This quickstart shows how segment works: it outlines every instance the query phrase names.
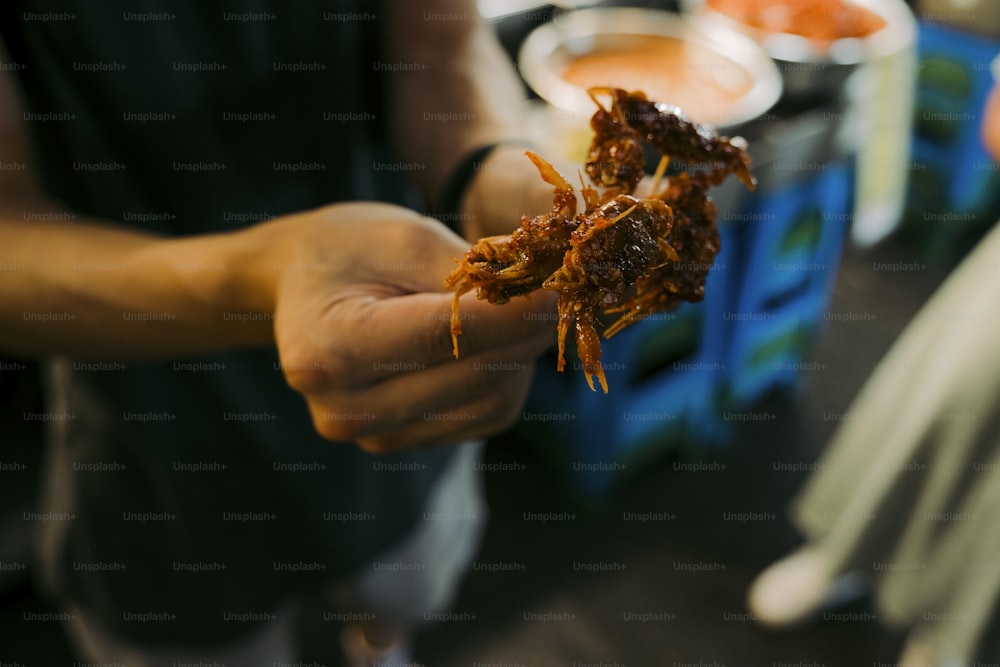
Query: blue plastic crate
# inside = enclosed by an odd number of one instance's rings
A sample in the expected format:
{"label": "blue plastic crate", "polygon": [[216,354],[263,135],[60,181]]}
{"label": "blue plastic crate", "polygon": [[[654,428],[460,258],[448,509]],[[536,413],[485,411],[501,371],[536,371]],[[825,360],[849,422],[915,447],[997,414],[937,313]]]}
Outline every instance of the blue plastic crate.
{"label": "blue plastic crate", "polygon": [[[611,393],[593,392],[586,385],[573,349],[568,350],[566,371],[556,372],[554,354],[541,359],[520,429],[576,493],[590,499],[600,498],[651,461],[683,449],[726,445],[734,427],[726,413],[746,408],[774,386],[795,384],[803,353],[825,310],[850,222],[852,163],[846,158],[744,199],[745,212],[737,216],[720,216],[721,250],[708,277],[704,300],[647,319],[602,342],[602,359]],[[738,317],[738,313],[765,312],[761,320]],[[802,219],[811,215],[820,221],[803,225]],[[798,271],[776,263],[801,264]]]}
{"label": "blue plastic crate", "polygon": [[916,88],[911,147],[911,162],[902,228],[929,260],[951,262],[960,257],[991,227],[1000,211],[1000,173],[982,143],[980,133],[983,107],[993,83],[989,63],[1000,50],[1000,39],[984,37],[944,25],[924,22],[919,27],[917,48],[919,65]]}
{"label": "blue plastic crate", "polygon": [[[636,465],[637,449],[645,450],[641,458],[649,457],[655,450],[661,454],[678,444],[686,429],[691,407],[704,399],[707,389],[697,386],[692,375],[674,370],[675,364],[684,364],[700,337],[700,323],[692,308],[643,321],[602,342],[602,362],[605,366],[610,393],[591,391],[585,381],[577,360],[569,353],[565,372],[555,371],[555,355],[546,355],[536,365],[536,378],[520,426],[521,432],[537,445],[536,449],[569,485],[586,496],[604,495]],[[665,367],[653,369],[637,358],[637,351],[659,342],[658,352],[670,355],[667,349],[676,350],[681,356],[671,359],[652,360],[654,364],[665,363]]]}
{"label": "blue plastic crate", "polygon": [[818,290],[802,294],[774,309],[743,312],[733,323],[734,334],[730,352],[730,361],[733,371],[723,400],[727,410],[741,410],[751,405],[763,394],[777,388],[791,388],[797,385],[803,371],[812,370],[804,358],[822,326],[823,314],[828,307],[829,293]]}
{"label": "blue plastic crate", "polygon": [[830,291],[852,216],[854,168],[850,159],[844,158],[827,165],[815,174],[749,199],[749,215],[741,230],[746,254],[736,312],[744,313],[767,309],[798,294]]}
{"label": "blue plastic crate", "polygon": [[[988,65],[1000,50],[1000,41],[939,24],[923,22],[919,26],[917,49],[919,64],[915,102],[912,151],[918,171],[923,164],[940,170],[945,182],[946,201],[936,203],[940,207],[957,211],[974,210],[982,205],[985,198],[994,195],[997,182],[993,161],[982,144],[980,137],[982,111],[993,80]],[[911,195],[920,198],[920,192],[911,189]]]}
{"label": "blue plastic crate", "polygon": [[710,272],[703,302],[683,304],[674,311],[656,314],[602,341],[602,359],[609,385],[609,394],[589,390],[574,352],[568,349],[566,370],[562,373],[555,371],[555,355],[547,355],[538,363],[535,383],[519,428],[574,488],[588,496],[601,496],[632,472],[640,470],[646,461],[664,457],[675,449],[707,437],[715,420],[715,399],[721,387],[728,385],[727,326],[723,314],[732,308],[741,268],[735,259],[741,254],[733,226],[721,227],[722,248]]}

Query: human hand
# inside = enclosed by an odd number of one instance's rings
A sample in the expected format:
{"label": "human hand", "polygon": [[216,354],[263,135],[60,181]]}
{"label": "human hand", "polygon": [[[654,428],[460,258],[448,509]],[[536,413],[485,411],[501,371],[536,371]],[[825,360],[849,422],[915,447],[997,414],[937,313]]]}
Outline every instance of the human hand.
{"label": "human hand", "polygon": [[468,245],[438,223],[408,210],[385,204],[359,203],[335,205],[269,223],[279,242],[281,260],[275,263],[275,338],[286,381],[306,399],[316,430],[327,439],[356,441],[366,451],[379,452],[454,442],[490,435],[511,425],[519,414],[531,382],[534,359],[554,342],[555,294],[539,294],[498,307],[467,295],[462,304],[463,331],[461,359],[453,358],[450,333],[452,295],[443,291],[443,280]]}
{"label": "human hand", "polygon": [[[513,143],[498,147],[480,164],[461,202],[463,210],[460,216],[462,234],[470,241],[489,236],[510,234],[520,226],[520,215],[535,216],[552,210],[554,193],[553,185],[545,181],[526,154],[526,145]],[[582,213],[587,206],[581,191],[583,183],[592,184],[584,172],[584,163],[572,164],[564,159],[551,163],[573,187],[577,196],[577,210]],[[634,194],[638,197],[652,196],[666,185],[665,177],[646,174],[636,187]]]}

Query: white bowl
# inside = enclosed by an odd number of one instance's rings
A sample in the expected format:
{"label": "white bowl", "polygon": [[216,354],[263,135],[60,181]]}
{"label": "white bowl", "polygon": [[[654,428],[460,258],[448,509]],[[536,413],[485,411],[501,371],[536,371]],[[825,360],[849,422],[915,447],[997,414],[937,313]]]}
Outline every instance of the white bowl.
{"label": "white bowl", "polygon": [[[776,65],[763,48],[752,39],[733,29],[714,28],[708,31],[679,14],[658,10],[634,8],[593,8],[567,12],[534,29],[523,42],[518,57],[518,64],[523,78],[536,94],[554,107],[589,117],[597,109],[585,90],[591,85],[643,90],[650,99],[678,106],[695,121],[713,126],[722,131],[740,126],[765,114],[781,97],[782,79]],[[707,103],[712,95],[723,95],[725,103]],[[655,56],[629,58],[638,50]]]}

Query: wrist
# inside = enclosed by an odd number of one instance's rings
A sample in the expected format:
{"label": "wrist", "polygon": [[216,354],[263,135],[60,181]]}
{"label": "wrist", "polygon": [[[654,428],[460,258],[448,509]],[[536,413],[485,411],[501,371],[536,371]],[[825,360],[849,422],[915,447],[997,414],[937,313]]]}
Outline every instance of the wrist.
{"label": "wrist", "polygon": [[165,258],[177,282],[194,303],[200,303],[207,325],[206,332],[217,328],[224,347],[270,344],[273,340],[273,326],[278,282],[287,260],[289,242],[279,233],[279,226],[269,222],[237,231],[194,238],[167,241]]}
{"label": "wrist", "polygon": [[551,209],[553,186],[543,181],[535,167],[524,153],[532,148],[528,143],[509,142],[498,145],[482,163],[472,179],[460,204],[459,219],[463,222],[462,233],[469,241],[483,237],[510,233],[519,226],[521,215],[535,216]]}

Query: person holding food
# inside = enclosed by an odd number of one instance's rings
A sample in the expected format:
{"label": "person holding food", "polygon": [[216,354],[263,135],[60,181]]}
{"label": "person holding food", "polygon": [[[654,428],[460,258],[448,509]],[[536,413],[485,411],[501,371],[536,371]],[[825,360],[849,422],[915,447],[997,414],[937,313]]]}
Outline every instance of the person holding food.
{"label": "person holding food", "polygon": [[411,664],[406,636],[420,620],[446,606],[475,553],[486,515],[478,466],[481,439],[513,423],[526,396],[535,358],[554,343],[555,294],[498,306],[470,299],[463,306],[463,356],[453,359],[449,329],[452,299],[441,283],[469,243],[438,221],[415,212],[416,201],[470,238],[512,230],[522,212],[551,206],[551,192],[516,144],[523,88],[473,1],[257,3],[252,9],[225,11],[191,2],[137,8],[134,3],[44,3],[22,0],[0,8],[0,347],[9,355],[46,359],[47,411],[36,416],[50,426],[43,499],[30,518],[39,527],[38,583],[58,608],[81,661],[137,665],[293,663],[296,599],[307,591],[328,590],[346,627],[341,641],[352,665]]}
{"label": "person holding food", "polygon": [[[1000,485],[996,479],[1000,466],[1000,352],[995,339],[1000,309],[1000,293],[994,287],[1000,271],[1000,229],[994,228],[961,264],[908,326],[856,398],[843,423],[824,452],[820,466],[792,504],[792,520],[807,540],[801,548],[768,568],[753,581],[748,594],[749,609],[767,626],[784,627],[803,622],[865,590],[872,590],[880,621],[909,633],[899,664],[911,667],[955,667],[972,664],[1000,596]],[[993,85],[982,119],[982,144],[1000,161],[1000,86]],[[1000,79],[1000,56],[991,63],[995,81]]]}

